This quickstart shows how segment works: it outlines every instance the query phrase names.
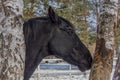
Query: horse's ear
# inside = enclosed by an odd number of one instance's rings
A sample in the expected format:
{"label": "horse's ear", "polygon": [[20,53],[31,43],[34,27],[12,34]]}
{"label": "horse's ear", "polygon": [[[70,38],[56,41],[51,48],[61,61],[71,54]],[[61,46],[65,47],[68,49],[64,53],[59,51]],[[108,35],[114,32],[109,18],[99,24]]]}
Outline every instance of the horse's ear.
{"label": "horse's ear", "polygon": [[50,19],[53,23],[57,23],[56,22],[58,23],[59,21],[59,17],[54,11],[51,6],[49,6],[48,11],[48,15]]}

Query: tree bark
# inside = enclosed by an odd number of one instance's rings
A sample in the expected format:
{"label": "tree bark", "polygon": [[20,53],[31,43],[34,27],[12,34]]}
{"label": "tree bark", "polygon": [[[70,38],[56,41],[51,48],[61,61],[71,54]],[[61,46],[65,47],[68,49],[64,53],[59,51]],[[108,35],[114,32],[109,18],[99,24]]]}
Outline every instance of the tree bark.
{"label": "tree bark", "polygon": [[110,80],[112,69],[113,60],[114,46],[115,44],[114,39],[114,35],[116,23],[115,19],[116,21],[117,15],[115,14],[117,14],[116,10],[117,6],[116,7],[117,3],[117,0],[100,0],[100,8],[99,8],[100,10],[97,31],[97,35],[98,33],[97,37],[96,46],[95,53],[94,57],[93,64],[90,75],[90,80]]}
{"label": "tree bark", "polygon": [[[116,37],[116,54],[118,59],[117,60],[114,73],[113,78],[112,80],[120,80],[120,39],[119,37],[120,35],[119,31],[120,33],[119,29],[120,30],[119,26],[120,28],[120,23],[119,25],[120,19],[120,7],[118,7],[118,13],[117,17],[118,15],[117,21],[118,25],[117,23],[116,32],[117,30]],[[118,5],[120,5],[120,0],[118,0]],[[119,39],[118,39],[118,38],[119,38]]]}
{"label": "tree bark", "polygon": [[22,11],[23,7],[23,1],[21,0],[0,0],[0,80],[23,80],[24,63],[24,59],[25,51],[23,34],[22,30],[23,31],[22,27],[23,23],[22,17],[23,9]]}
{"label": "tree bark", "polygon": [[31,3],[30,12],[30,17],[35,17],[34,14],[34,6],[35,2],[36,1],[32,0],[29,2]]}
{"label": "tree bark", "polygon": [[116,48],[116,53],[118,54],[118,58],[116,64],[115,70],[113,78],[113,80],[120,80],[120,45],[117,45]]}

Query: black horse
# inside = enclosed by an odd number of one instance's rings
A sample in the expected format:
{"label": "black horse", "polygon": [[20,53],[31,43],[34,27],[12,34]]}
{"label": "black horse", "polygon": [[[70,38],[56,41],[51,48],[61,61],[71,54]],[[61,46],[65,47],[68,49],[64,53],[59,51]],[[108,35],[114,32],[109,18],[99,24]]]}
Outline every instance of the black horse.
{"label": "black horse", "polygon": [[25,65],[24,76],[24,80],[29,80],[29,79],[43,58],[50,55],[54,55],[61,58],[71,64],[78,66],[78,68],[82,71],[83,71],[87,70],[91,68],[92,59],[91,55],[89,51],[86,47],[80,40],[76,34],[74,30],[73,26],[70,22],[63,18],[57,15],[51,7],[49,7],[48,12],[48,17],[44,17],[34,18],[29,20],[25,22],[23,26],[24,26],[23,29],[25,39],[26,49]]}

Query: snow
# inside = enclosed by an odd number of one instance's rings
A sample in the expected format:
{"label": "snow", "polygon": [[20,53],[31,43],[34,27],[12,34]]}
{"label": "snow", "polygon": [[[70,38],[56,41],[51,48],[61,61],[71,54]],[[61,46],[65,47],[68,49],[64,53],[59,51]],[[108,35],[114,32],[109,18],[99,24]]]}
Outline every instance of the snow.
{"label": "snow", "polygon": [[[50,61],[50,65],[53,65],[53,68],[51,69],[52,68],[47,68],[49,65],[49,63],[43,63],[44,61],[44,59],[42,63],[43,64],[38,65],[40,66],[41,65],[46,65],[43,67],[47,67],[44,69],[43,70],[41,66],[41,68],[39,67],[37,68],[39,69],[40,68],[40,70],[37,70],[36,70],[34,74],[30,80],[89,80],[90,71],[88,71],[84,72],[84,73],[79,71],[78,69],[72,70],[66,70],[68,69],[64,70],[60,70],[56,69],[58,70],[52,69],[54,68],[58,65],[58,67],[62,67],[60,66],[59,65],[71,65],[65,62],[56,63],[52,64],[54,63],[51,64],[51,62],[56,62],[54,60],[52,61],[48,60]],[[111,80],[112,80],[112,75],[113,77],[116,62],[116,58],[114,58],[114,62],[113,65],[114,65],[111,76]]]}

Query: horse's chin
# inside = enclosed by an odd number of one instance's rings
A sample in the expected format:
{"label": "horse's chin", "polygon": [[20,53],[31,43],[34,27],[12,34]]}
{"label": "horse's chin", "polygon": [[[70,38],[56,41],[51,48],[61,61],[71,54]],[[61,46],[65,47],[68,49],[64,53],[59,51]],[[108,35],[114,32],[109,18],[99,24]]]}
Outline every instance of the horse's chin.
{"label": "horse's chin", "polygon": [[83,69],[80,68],[79,69],[81,72],[85,72],[87,70],[89,69],[81,68]]}
{"label": "horse's chin", "polygon": [[79,67],[79,69],[81,72],[85,72],[85,71],[90,69],[90,67]]}

